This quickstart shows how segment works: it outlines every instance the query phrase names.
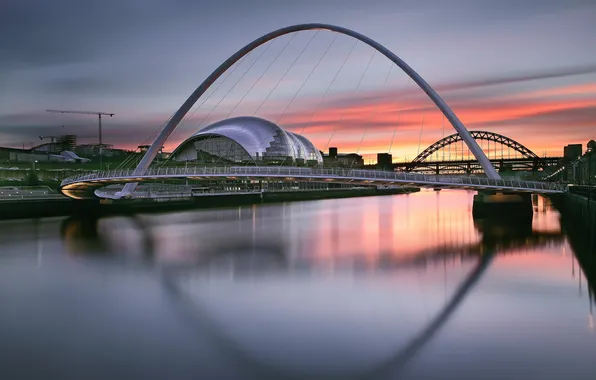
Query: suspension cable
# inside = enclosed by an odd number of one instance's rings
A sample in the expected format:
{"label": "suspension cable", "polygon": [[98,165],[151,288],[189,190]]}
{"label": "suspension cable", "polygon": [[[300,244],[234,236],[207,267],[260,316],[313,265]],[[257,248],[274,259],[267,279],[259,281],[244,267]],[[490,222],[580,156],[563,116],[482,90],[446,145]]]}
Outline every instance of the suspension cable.
{"label": "suspension cable", "polygon": [[[373,52],[370,57],[368,61],[364,71],[362,75],[361,75],[357,85],[355,91],[358,91],[366,74],[375,55],[376,51],[377,50],[373,50]],[[363,136],[356,151],[356,154],[358,154],[361,145],[364,139],[368,129],[368,125],[364,130]],[[341,116],[338,122],[339,124],[344,119],[346,112],[345,110],[344,112],[342,112]],[[350,169],[352,169],[353,163],[353,159],[350,166]]]}
{"label": "suspension cable", "polygon": [[[242,101],[252,90],[256,84],[260,81],[265,74],[272,66],[276,62],[279,57],[287,48],[297,35],[295,32],[285,45],[282,50],[278,53],[274,59],[268,66],[261,74],[257,80],[235,106],[226,117],[226,120],[236,108]],[[263,101],[255,111],[252,116],[254,116],[263,103],[267,99],[266,97]],[[221,154],[216,161],[214,165],[218,163],[221,158]],[[244,130],[246,127],[242,125],[240,130]],[[271,90],[267,97],[270,95],[273,90]],[[247,161],[246,166],[251,162]],[[316,35],[316,32],[311,39]],[[287,70],[284,74],[284,77],[287,72]],[[310,40],[309,43],[310,45]]]}
{"label": "suspension cable", "polygon": [[[216,92],[238,68],[251,54],[248,54],[240,59],[233,69],[228,71],[226,75],[203,100],[193,111],[192,113],[185,118],[179,126],[183,126],[186,122],[192,118],[192,117]],[[161,125],[160,129],[150,138],[145,140],[144,145],[150,141],[154,141],[156,137],[160,132],[164,125],[168,123],[171,118],[172,118],[173,114],[172,114],[165,123]],[[119,167],[129,163],[136,158],[136,154],[133,153],[122,162]],[[170,157],[169,157],[159,166],[162,167],[169,161]]]}
{"label": "suspension cable", "polygon": [[[309,40],[307,44],[304,46],[299,54],[285,71],[281,78],[279,79],[263,101],[262,101],[257,109],[253,114],[254,116],[273,92],[285,77],[291,69],[311,43],[315,36],[318,34],[319,30],[317,30]],[[297,35],[297,33],[293,33],[292,37],[286,46],[290,44]],[[214,165],[218,163],[222,156],[219,156]],[[261,142],[260,142],[257,148],[257,150],[260,148]],[[245,126],[242,126],[241,129],[245,129]],[[246,166],[251,162],[247,161]]]}
{"label": "suspension cable", "polygon": [[272,43],[271,41],[269,44],[250,65],[243,73],[241,76],[234,84],[224,95],[218,102],[201,121],[198,128],[199,129],[202,124],[212,113],[218,106],[222,103],[238,84],[252,68],[265,52],[271,45]]}
{"label": "suspension cable", "polygon": [[[235,83],[233,87],[229,89],[227,93],[224,96],[208,114],[204,117],[199,125],[200,126],[210,115],[228,95],[251,69],[254,65],[271,45],[273,42],[272,40],[267,47],[257,58],[251,65],[243,74],[241,78]],[[212,165],[216,166],[222,156],[219,155],[217,161]],[[288,43],[292,41],[295,36],[295,33]],[[207,141],[211,139],[212,135],[207,138]],[[237,102],[234,108],[240,103]],[[228,116],[232,113],[230,112],[227,116]],[[243,125],[242,129],[245,127]]]}
{"label": "suspension cable", "polygon": [[[121,169],[126,167],[130,163],[135,161],[138,157],[136,153],[139,148],[137,147],[128,154],[125,158],[116,168],[117,169]],[[157,131],[157,132],[152,135],[151,136],[151,137],[145,139],[141,145],[145,145],[148,142],[155,139],[165,124],[164,122]],[[167,119],[166,123],[170,120],[173,115],[173,114]]]}
{"label": "suspension cable", "polygon": [[[354,51],[357,45],[358,41],[355,41],[350,50],[348,54],[345,58],[340,67],[334,76],[332,80],[327,88],[325,92],[319,101],[315,106],[313,111],[309,119],[305,125],[309,124],[318,110],[318,107],[322,104],[332,86],[335,82],[339,75],[342,70]],[[337,127],[335,127],[332,131],[331,135],[327,143],[325,150],[327,150],[336,131]]]}
{"label": "suspension cable", "polygon": [[[445,128],[444,123],[445,117],[443,113],[442,115],[442,139],[446,138],[445,137]],[[445,151],[443,148],[442,151],[443,155],[442,159],[443,163],[445,160]],[[438,157],[437,158],[438,160]]]}
{"label": "suspension cable", "polygon": [[[127,156],[125,158],[116,168],[117,169],[122,169],[126,168],[130,164],[136,161],[138,157],[137,153],[138,147],[133,150],[131,150]],[[157,133],[155,133],[149,138],[144,141],[142,145],[145,145],[147,141],[153,140],[157,137]],[[164,127],[165,123],[160,126],[160,127]]]}
{"label": "suspension cable", "polygon": [[[289,102],[284,109],[280,116],[276,121],[276,124],[278,124],[285,114],[287,110],[296,98],[297,96],[302,90],[314,72],[325,57],[330,49],[330,48],[337,38],[340,35],[336,33],[334,39],[330,43],[325,50],[323,54],[316,63],[311,70],[305,80]],[[302,134],[305,126],[301,130],[300,134]]]}
{"label": "suspension cable", "polygon": [[268,49],[271,46],[272,42],[269,42],[268,46],[264,49],[260,53],[257,57],[242,74],[234,83],[231,88],[229,88],[220,100],[216,104],[202,119],[199,123],[197,130],[199,130],[204,121],[209,117],[228,96],[236,87],[240,82],[252,68],[256,63]]}
{"label": "suspension cable", "polygon": [[327,150],[330,144],[332,138],[335,133],[336,130],[334,129],[332,132],[332,133],[326,145],[325,150]]}
{"label": "suspension cable", "polygon": [[[356,151],[356,154],[358,154],[360,150],[362,144],[369,128],[377,114],[380,107],[380,103],[376,103],[378,104],[374,107],[370,117],[370,119],[365,128],[365,130],[359,145]],[[391,72],[393,68],[393,63],[391,63],[390,68],[387,74],[384,83],[383,88],[384,90],[387,86],[388,80],[390,76]],[[352,169],[354,162],[355,161],[351,161],[350,169]],[[373,55],[369,61],[369,66],[372,61],[373,56],[374,58],[374,52]],[[368,70],[368,65],[367,68]]]}
{"label": "suspension cable", "polygon": [[[289,102],[284,109],[281,114],[276,121],[276,125],[279,125],[280,121],[283,117],[290,106],[296,98],[308,81],[314,72],[318,67],[322,61],[326,56],[334,42],[335,42],[340,34],[336,33],[333,39],[329,44],[319,59],[313,67],[309,73],[305,80]],[[301,136],[306,126],[306,123],[302,128],[299,134]],[[286,159],[285,157],[279,165],[282,166]],[[303,152],[306,154],[308,152]]]}
{"label": "suspension cable", "polygon": [[423,111],[421,126],[420,131],[418,144],[418,148],[417,155],[421,154],[420,153],[420,149],[422,133],[424,126],[425,116],[426,110]]}
{"label": "suspension cable", "polygon": [[[217,86],[210,93],[189,116],[186,117],[182,122],[178,128],[183,125],[187,121],[191,119],[194,115],[201,107],[204,104],[212,97],[219,88],[238,68],[242,63],[248,56],[249,55],[246,55],[235,65],[233,69],[229,71],[223,79],[223,80],[219,82]],[[270,44],[266,47],[265,51],[272,45]]]}
{"label": "suspension cable", "polygon": [[[300,52],[284,72],[283,74],[260,104],[253,114],[253,117],[257,113],[269,98],[286,76],[303,54],[310,45],[315,37],[317,36],[320,30],[317,30],[311,37],[308,41],[306,45],[302,48]],[[263,142],[263,139],[258,142],[257,151],[260,149]],[[297,34],[294,34],[293,37],[294,38]],[[246,165],[250,164],[248,161]]]}
{"label": "suspension cable", "polygon": [[[260,81],[265,74],[277,60],[279,57],[286,49],[292,40],[293,38],[288,40],[288,41],[285,45],[282,50],[280,50],[274,58],[265,69],[249,89],[236,104],[232,109],[227,115],[225,119],[229,118],[231,114],[235,111],[238,106]],[[295,33],[293,37],[297,36],[296,35]],[[271,46],[270,44],[268,47]]]}
{"label": "suspension cable", "polygon": [[[276,83],[256,110],[253,115],[257,113],[283,80],[291,69],[309,46],[314,38],[319,32],[318,29],[309,40],[308,42],[302,49],[298,55],[293,61],[290,65],[285,71],[280,79]],[[294,38],[297,34],[294,34],[293,37]]]}
{"label": "suspension cable", "polygon": [[[394,138],[396,134],[397,129],[399,125],[401,114],[403,110],[404,104],[404,102],[402,102],[399,110],[398,111],[398,112],[396,123],[396,127],[394,129],[393,136],[390,143],[389,152],[391,155],[392,147],[394,142]],[[407,88],[410,82],[411,79],[408,75],[408,79],[405,88],[407,91]]]}
{"label": "suspension cable", "polygon": [[[241,59],[234,67],[232,70],[229,70],[225,77],[218,83],[208,96],[204,98],[202,102],[195,109],[181,124],[182,126],[187,121],[191,119],[194,115],[216,92],[227,80],[241,65],[243,62],[250,54],[248,54]],[[169,156],[159,167],[162,167],[171,160]],[[201,123],[205,120],[203,119]]]}
{"label": "suspension cable", "polygon": [[350,52],[348,54],[344,59],[340,67],[332,79],[326,90],[322,96],[316,104],[308,120],[304,125],[303,129],[311,122],[319,107],[323,102],[332,86],[335,82],[348,60],[352,54],[356,46],[358,41],[355,41],[351,48]]}

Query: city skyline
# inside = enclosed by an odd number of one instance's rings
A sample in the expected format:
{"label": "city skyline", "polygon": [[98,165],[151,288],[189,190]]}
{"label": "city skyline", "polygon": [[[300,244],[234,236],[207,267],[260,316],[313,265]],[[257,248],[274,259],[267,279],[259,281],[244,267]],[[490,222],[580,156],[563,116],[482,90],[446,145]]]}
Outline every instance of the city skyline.
{"label": "city skyline", "polygon": [[[67,133],[79,134],[81,143],[97,141],[97,119],[45,114],[47,108],[111,111],[117,115],[104,121],[104,142],[131,149],[148,141],[198,84],[231,53],[260,35],[282,26],[304,22],[326,22],[351,28],[380,42],[405,60],[436,89],[470,130],[486,130],[506,135],[542,155],[560,155],[566,143],[587,143],[596,128],[596,56],[589,49],[591,22],[596,14],[596,6],[589,1],[551,2],[486,2],[481,6],[471,1],[461,0],[449,6],[437,1],[401,2],[377,1],[367,3],[366,17],[361,17],[364,5],[347,0],[339,10],[336,2],[304,2],[301,7],[292,2],[251,2],[271,6],[253,8],[242,2],[224,1],[208,7],[192,2],[107,2],[95,10],[67,0],[34,9],[15,1],[0,5],[0,32],[12,39],[1,48],[8,59],[2,63],[5,83],[0,94],[0,145],[18,147],[37,140],[37,136]],[[309,69],[316,63],[333,36],[320,34],[281,87],[257,113],[294,132],[303,132],[321,150],[338,145],[343,152],[356,151],[364,155],[390,151],[395,158],[410,157],[453,130],[431,103],[396,67],[389,73],[389,62],[376,55],[367,74],[366,86],[355,92],[354,88],[372,51],[359,45],[341,82],[322,100],[327,84],[324,80],[309,80],[297,100],[291,101]],[[235,99],[226,99],[206,121],[211,122],[226,117],[231,108],[235,117],[258,110],[263,91],[255,90],[235,110],[234,105],[244,92],[239,90]],[[194,131],[209,109],[200,109],[167,141],[166,150],[171,150]],[[346,38],[333,42],[328,74],[340,63],[352,42]],[[297,52],[314,35],[307,32],[291,41],[281,40],[270,45],[269,57],[289,41]],[[246,88],[259,77],[259,70],[252,70],[243,82]],[[271,78],[295,57],[288,53]],[[33,30],[22,29],[31,22],[41,27]],[[272,110],[287,109],[281,116]],[[217,20],[228,22],[223,30]],[[91,24],[105,27],[86,28]],[[269,62],[264,54],[262,64]]]}

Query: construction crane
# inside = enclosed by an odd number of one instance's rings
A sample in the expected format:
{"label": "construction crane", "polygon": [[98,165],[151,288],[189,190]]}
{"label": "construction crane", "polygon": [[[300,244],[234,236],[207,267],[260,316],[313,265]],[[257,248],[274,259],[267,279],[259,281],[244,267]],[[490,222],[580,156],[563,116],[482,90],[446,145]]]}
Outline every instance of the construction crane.
{"label": "construction crane", "polygon": [[113,117],[114,113],[99,112],[91,111],[79,111],[59,110],[55,110],[49,109],[45,111],[48,112],[54,113],[71,114],[95,115],[99,116],[98,117],[98,123],[99,145],[100,166],[100,170],[103,166],[103,157],[102,150],[103,146],[102,133],[102,115]]}
{"label": "construction crane", "polygon": [[[46,139],[50,139],[50,143],[55,143],[56,139],[61,136],[39,136],[39,139],[42,140]],[[64,128],[64,125],[62,125],[62,128]]]}

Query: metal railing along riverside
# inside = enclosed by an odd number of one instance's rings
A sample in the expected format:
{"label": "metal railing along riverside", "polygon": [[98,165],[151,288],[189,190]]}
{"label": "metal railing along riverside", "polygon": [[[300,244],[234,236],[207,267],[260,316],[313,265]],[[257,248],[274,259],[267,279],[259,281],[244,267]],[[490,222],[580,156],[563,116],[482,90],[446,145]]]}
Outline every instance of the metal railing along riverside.
{"label": "metal railing along riverside", "polygon": [[567,192],[567,186],[562,184],[512,179],[491,179],[483,177],[465,176],[435,175],[372,170],[332,168],[308,168],[275,166],[267,167],[208,167],[194,166],[192,167],[169,167],[151,168],[139,171],[134,169],[99,171],[67,178],[60,184],[64,186],[80,182],[109,181],[121,179],[134,180],[186,177],[232,177],[236,176],[245,177],[255,176],[262,177],[279,177],[290,179],[295,177],[303,178],[340,179],[363,181],[396,181],[417,184],[442,185],[470,185],[476,187],[484,187],[510,189],[537,190],[552,192]]}
{"label": "metal railing along riverside", "polygon": [[62,194],[58,193],[46,186],[2,186],[0,189],[0,200],[22,200],[29,199],[34,200],[41,199],[64,198]]}

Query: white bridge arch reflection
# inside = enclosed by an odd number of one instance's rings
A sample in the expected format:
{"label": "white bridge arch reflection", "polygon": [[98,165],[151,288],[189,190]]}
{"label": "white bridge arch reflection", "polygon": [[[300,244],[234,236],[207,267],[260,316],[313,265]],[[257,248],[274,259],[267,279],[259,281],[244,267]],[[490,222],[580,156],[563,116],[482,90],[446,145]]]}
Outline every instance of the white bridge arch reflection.
{"label": "white bridge arch reflection", "polygon": [[[210,307],[188,291],[185,285],[195,277],[208,280],[209,273],[216,272],[215,277],[221,279],[222,271],[230,270],[229,282],[233,285],[239,279],[255,279],[282,274],[311,275],[325,265],[325,261],[313,261],[295,254],[282,239],[275,238],[277,232],[268,230],[271,238],[266,239],[262,236],[258,218],[238,216],[238,210],[227,210],[223,212],[188,214],[178,220],[178,225],[189,224],[187,232],[201,230],[196,226],[211,224],[216,219],[226,222],[239,221],[228,224],[229,232],[238,239],[216,239],[203,247],[191,237],[184,246],[195,251],[189,251],[187,256],[167,257],[167,247],[160,242],[166,231],[159,229],[159,216],[124,219],[137,233],[131,240],[142,247],[136,251],[145,253],[144,258],[157,265],[168,298],[185,322],[197,329],[197,339],[205,339],[244,372],[255,378],[302,378],[306,376],[344,378],[340,374],[300,373],[275,363],[269,363],[231,334]],[[339,271],[352,273],[356,275],[374,270],[392,273],[409,268],[422,268],[439,265],[445,260],[460,260],[470,264],[466,274],[443,307],[429,320],[428,324],[406,339],[396,342],[393,351],[374,361],[350,370],[345,378],[377,378],[397,374],[440,330],[487,270],[495,254],[519,253],[525,247],[531,248],[560,241],[564,238],[560,231],[533,231],[531,225],[514,226],[484,221],[475,223],[476,234],[472,234],[469,239],[454,239],[444,244],[431,245],[402,257],[398,255],[381,255],[372,263],[365,258],[351,257],[337,257],[331,259]],[[120,219],[109,219],[93,224],[89,229],[95,231],[97,245],[114,253],[127,251],[126,245],[117,246],[118,237],[109,237],[110,231],[121,230],[113,226]],[[278,208],[276,212],[283,216],[284,208]],[[65,223],[78,224],[76,220]]]}

